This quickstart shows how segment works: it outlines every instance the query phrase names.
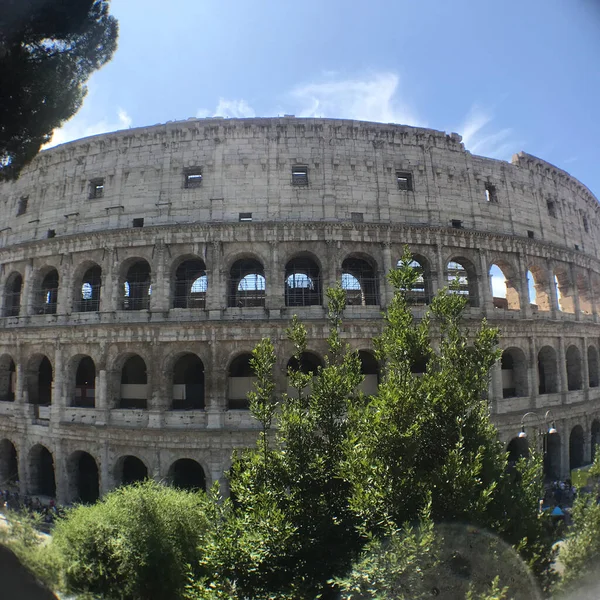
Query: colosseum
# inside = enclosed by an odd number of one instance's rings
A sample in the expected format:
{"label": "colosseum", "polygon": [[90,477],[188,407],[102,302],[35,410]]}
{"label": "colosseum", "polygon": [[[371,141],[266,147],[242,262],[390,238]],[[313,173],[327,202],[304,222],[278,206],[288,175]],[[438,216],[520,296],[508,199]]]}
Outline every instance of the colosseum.
{"label": "colosseum", "polygon": [[307,324],[310,348],[304,363],[318,366],[326,350],[325,289],[340,280],[348,293],[344,335],[361,356],[366,393],[377,385],[378,367],[371,348],[392,293],[386,277],[408,245],[423,274],[411,295],[417,317],[437,290],[456,278],[468,302],[467,319],[486,319],[501,329],[502,358],[491,375],[489,404],[500,435],[513,457],[524,451],[521,430],[542,432],[547,477],[567,477],[570,469],[589,463],[600,432],[599,310],[600,306],[599,205],[592,193],[569,174],[534,156],[520,152],[510,163],[470,154],[457,134],[391,124],[286,117],[247,119],[195,119],[89,137],[42,152],[16,182],[0,184],[0,486],[18,482],[20,492],[55,497],[62,503],[92,500],[119,484],[150,476],[186,487],[205,487],[224,477],[233,449],[254,444],[256,429],[245,397],[252,381],[248,355],[258,340],[268,335],[276,344],[278,392],[286,391],[285,369],[293,350],[283,331],[295,313]]}

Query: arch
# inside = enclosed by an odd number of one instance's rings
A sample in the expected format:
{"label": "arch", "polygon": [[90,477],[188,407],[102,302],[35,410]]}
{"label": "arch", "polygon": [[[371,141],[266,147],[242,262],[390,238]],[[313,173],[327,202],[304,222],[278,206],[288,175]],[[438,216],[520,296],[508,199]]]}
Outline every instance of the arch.
{"label": "arch", "polygon": [[594,461],[596,452],[596,446],[600,444],[600,421],[597,419],[593,419],[591,426],[591,440],[590,438],[591,446],[591,450],[590,454],[592,462]]}
{"label": "arch", "polygon": [[312,352],[302,352],[299,362],[293,355],[288,361],[287,366],[288,369],[299,370],[305,374],[312,373],[315,377],[319,369],[323,367],[323,361],[319,356]]}
{"label": "arch", "polygon": [[17,272],[13,272],[8,277],[5,285],[4,302],[4,316],[9,317],[19,316],[21,307],[21,296],[23,283],[23,279],[21,274]]}
{"label": "arch", "polygon": [[558,267],[555,271],[553,283],[555,286],[558,304],[558,309],[562,312],[572,314],[575,312],[574,296],[574,287],[569,273],[567,268]]}
{"label": "arch", "polygon": [[529,395],[528,374],[528,368],[526,356],[520,348],[512,347],[504,350],[501,357],[501,370],[502,378],[503,398],[516,397],[525,397]]}
{"label": "arch", "polygon": [[507,263],[503,261],[497,261],[490,266],[489,273],[489,278],[494,307],[509,310],[520,310],[520,296],[518,290],[515,286],[516,279],[514,269]]}
{"label": "arch", "polygon": [[579,348],[574,345],[570,345],[566,351],[566,360],[567,378],[568,390],[570,391],[582,389],[582,367],[581,354]]}
{"label": "arch", "polygon": [[148,396],[147,373],[146,363],[143,358],[135,354],[126,359],[121,370],[119,408],[147,409]]}
{"label": "arch", "polygon": [[346,292],[346,301],[347,305],[380,305],[378,274],[373,262],[357,257],[347,257],[342,264],[342,274],[341,283],[342,287]]}
{"label": "arch", "polygon": [[538,265],[531,265],[527,273],[529,300],[531,308],[541,312],[547,312],[551,310],[551,297],[549,289],[549,285],[547,271]]}
{"label": "arch", "polygon": [[451,293],[458,294],[464,296],[468,301],[469,306],[475,307],[479,305],[477,286],[477,277],[475,268],[468,259],[460,257],[454,257],[448,262],[446,269],[448,285],[456,284],[458,281],[458,289],[451,290]]}
{"label": "arch", "polygon": [[46,406],[51,405],[52,401],[53,368],[48,358],[43,355],[35,355],[29,359],[27,374],[27,386],[29,399],[29,403]]}
{"label": "arch", "polygon": [[100,266],[95,263],[86,270],[81,278],[77,283],[75,287],[75,312],[91,312],[100,310],[100,302],[102,279],[102,270]]}
{"label": "arch", "polygon": [[56,314],[57,308],[58,291],[59,283],[59,276],[58,271],[54,268],[50,268],[43,277],[40,284],[35,289],[35,295],[34,310],[35,314]]}
{"label": "arch", "polygon": [[572,429],[569,438],[569,469],[572,470],[580,467],[584,465],[584,433],[581,425],[575,425]]}
{"label": "arch", "polygon": [[246,395],[253,389],[253,383],[256,379],[250,363],[252,356],[250,353],[244,353],[237,356],[230,364],[228,370],[228,409],[249,409],[249,402]]}
{"label": "arch", "polygon": [[69,489],[69,499],[73,502],[79,502],[85,504],[93,503],[97,501],[100,495],[99,489],[99,470],[95,459],[88,453],[84,451],[76,451],[70,455],[67,461],[67,473]]}
{"label": "arch", "polygon": [[[431,268],[428,260],[424,257],[417,254],[413,254],[413,259],[409,265],[418,272],[418,277],[411,289],[407,293],[407,300],[410,304],[417,305],[427,305],[431,302],[432,294]],[[402,259],[397,262],[397,268],[401,265]]]}
{"label": "arch", "polygon": [[190,258],[181,262],[175,271],[173,300],[172,305],[173,308],[196,308],[205,309],[207,287],[208,284],[205,263],[201,260],[197,258]]}
{"label": "arch", "polygon": [[84,356],[79,360],[75,374],[75,381],[73,401],[72,405],[78,407],[95,408],[95,393],[96,371],[94,361],[88,356]]}
{"label": "arch", "polygon": [[169,484],[180,489],[195,491],[206,491],[206,478],[204,470],[198,462],[192,459],[186,458],[182,458],[174,462],[169,469],[167,477]]}
{"label": "arch", "polygon": [[0,441],[0,486],[3,489],[10,485],[14,486],[19,482],[18,458],[17,452],[13,442],[5,438]]}
{"label": "arch", "polygon": [[0,357],[0,401],[7,402],[12,402],[15,400],[16,382],[16,366],[14,361],[10,355],[6,354]]}
{"label": "arch", "polygon": [[363,350],[359,350],[358,354],[361,365],[361,373],[364,378],[358,389],[367,395],[377,395],[380,371],[378,362],[374,355],[369,351]]}
{"label": "arch", "polygon": [[179,357],[173,368],[172,389],[172,409],[176,410],[195,409],[205,409],[205,381],[204,366],[200,358],[196,355],[192,353],[186,353]]}
{"label": "arch", "polygon": [[145,310],[149,308],[151,293],[151,269],[149,263],[144,259],[136,259],[128,268],[122,280],[122,308],[125,310]]}
{"label": "arch", "polygon": [[244,308],[247,307],[264,307],[265,303],[266,283],[263,265],[257,259],[251,258],[245,258],[235,261],[232,266],[229,273],[227,306]]}
{"label": "arch", "polygon": [[528,442],[526,438],[519,437],[515,437],[510,440],[507,446],[506,450],[508,454],[508,462],[509,466],[515,464],[521,458],[529,458],[529,447]]}
{"label": "arch", "polygon": [[545,437],[546,451],[544,455],[544,474],[547,479],[556,480],[561,477],[561,438],[560,433],[556,432],[551,434],[547,434]]}
{"label": "arch", "polygon": [[29,450],[29,484],[28,488],[29,494],[34,495],[46,496],[53,498],[56,494],[56,488],[54,464],[53,457],[50,451],[44,446],[40,444],[36,444]]}
{"label": "arch", "polygon": [[547,394],[558,392],[557,361],[556,350],[550,346],[544,346],[538,353],[538,368],[539,390],[539,394]]}
{"label": "arch", "polygon": [[591,345],[587,348],[588,362],[588,379],[590,388],[598,387],[600,383],[600,374],[598,356],[598,352],[595,346]]}
{"label": "arch", "polygon": [[145,463],[140,459],[133,455],[126,455],[121,457],[120,457],[115,466],[115,480],[118,485],[129,485],[141,481],[143,481],[148,478],[148,469]]}
{"label": "arch", "polygon": [[284,281],[285,287],[285,305],[293,307],[318,305],[322,305],[322,289],[320,269],[315,260],[308,256],[304,255],[293,258],[286,264]]}

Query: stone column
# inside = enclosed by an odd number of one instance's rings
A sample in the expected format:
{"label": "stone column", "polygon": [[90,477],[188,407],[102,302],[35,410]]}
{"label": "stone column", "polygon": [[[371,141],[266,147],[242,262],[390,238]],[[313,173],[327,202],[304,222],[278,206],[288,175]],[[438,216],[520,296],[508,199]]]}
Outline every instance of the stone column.
{"label": "stone column", "polygon": [[108,423],[109,416],[108,413],[108,397],[107,399],[108,389],[107,373],[105,369],[100,369],[97,373],[95,383],[95,407],[101,414],[97,420],[97,425],[100,420],[104,423]]}
{"label": "stone column", "polygon": [[574,307],[574,311],[576,320],[581,320],[581,312],[579,294],[576,275],[573,263],[569,263],[569,274],[573,297]]}
{"label": "stone column", "polygon": [[31,314],[33,302],[32,293],[33,295],[33,267],[31,263],[26,265],[25,270],[21,295],[21,301],[20,316],[26,316]]}
{"label": "stone column", "polygon": [[394,290],[388,278],[388,274],[394,267],[391,255],[391,242],[383,242],[382,246],[383,264],[381,295],[380,303],[382,308],[386,308],[390,303],[393,297]]}
{"label": "stone column", "polygon": [[228,305],[224,281],[222,275],[222,246],[221,242],[213,242],[211,246],[211,262],[210,269],[207,270],[207,276],[208,282],[206,302],[206,310],[210,312],[213,311],[220,311],[221,307]]}
{"label": "stone column", "polygon": [[111,472],[109,445],[108,440],[104,440],[101,447],[100,474],[100,495],[102,496],[108,492],[115,486]]}
{"label": "stone column", "polygon": [[[323,292],[329,288],[335,286],[340,279],[341,273],[341,265],[339,264],[339,260],[337,242],[333,240],[326,240],[326,261],[324,261],[323,274]],[[323,294],[322,304],[326,308],[327,306],[327,299],[324,292]]]}
{"label": "stone column", "polygon": [[583,344],[582,353],[582,388],[584,391],[586,400],[589,393],[589,369],[587,348],[588,346],[587,338],[585,336],[580,342],[580,349]]}
{"label": "stone column", "polygon": [[526,261],[522,253],[520,251],[517,255],[519,273],[518,275],[520,288],[520,305],[521,317],[525,319],[531,318],[531,310],[529,294],[529,285],[527,271]]}
{"label": "stone column", "polygon": [[559,374],[559,380],[560,386],[559,390],[563,395],[563,402],[566,398],[566,395],[568,391],[568,381],[566,363],[566,352],[564,339],[561,335],[559,338],[558,366]]}
{"label": "stone column", "polygon": [[268,310],[279,310],[285,306],[285,293],[284,272],[279,264],[278,249],[278,242],[274,241],[270,241],[270,263],[265,271],[266,283],[266,292],[265,305]]}
{"label": "stone column", "polygon": [[[441,289],[448,284],[447,276],[446,271],[446,266],[443,259],[443,246],[440,238],[438,234],[438,240],[436,244],[436,251],[437,273],[437,289]],[[438,290],[433,290],[433,294],[434,293]]]}
{"label": "stone column", "polygon": [[563,420],[561,430],[560,428],[561,436],[561,454],[560,477],[562,480],[567,479],[570,475],[570,466],[569,445],[570,431],[567,420]]}
{"label": "stone column", "polygon": [[586,269],[586,274],[587,274],[591,305],[592,315],[594,322],[598,322],[598,314],[595,294],[594,285],[594,281],[592,275],[591,269]]}
{"label": "stone column", "polygon": [[494,309],[492,292],[491,291],[491,282],[488,268],[487,253],[483,250],[478,250],[480,265],[480,269],[481,273],[479,289],[480,291],[480,299],[482,311],[484,315],[488,315],[492,314]]}
{"label": "stone column", "polygon": [[56,500],[58,504],[67,504],[70,500],[68,487],[67,458],[64,454],[61,444],[59,442],[55,448],[53,453],[55,477],[56,489]]}
{"label": "stone column", "polygon": [[60,315],[70,315],[73,308],[72,279],[72,260],[71,255],[63,255],[59,272],[59,286],[57,294],[57,306],[56,313]]}
{"label": "stone column", "polygon": [[153,264],[151,282],[152,280],[152,293],[150,299],[150,310],[153,312],[165,312],[169,310],[170,291],[170,278],[165,264],[168,254],[168,250],[163,240],[157,240],[154,249]]}
{"label": "stone column", "polygon": [[19,476],[19,495],[25,495],[29,493],[29,482],[30,478],[29,469],[28,457],[25,444],[25,438],[22,438],[17,449],[18,470]]}
{"label": "stone column", "polygon": [[51,417],[52,423],[58,425],[65,407],[68,405],[67,399],[65,397],[63,347],[59,344],[57,344],[54,355],[53,375],[52,394]]}
{"label": "stone column", "polygon": [[590,423],[586,418],[586,422],[583,423],[584,434],[583,439],[583,459],[584,465],[591,464],[592,460],[591,443],[591,427]]}
{"label": "stone column", "polygon": [[529,378],[528,376],[529,384],[529,395],[531,399],[530,404],[531,407],[535,407],[535,400],[539,394],[539,384],[538,361],[535,340],[532,336],[528,338],[529,348],[529,365],[528,370]]}
{"label": "stone column", "polygon": [[492,414],[497,414],[497,404],[503,400],[503,386],[501,366],[501,362],[499,359],[493,366],[491,370],[491,385],[490,385],[492,393],[490,405]]}
{"label": "stone column", "polygon": [[552,319],[556,319],[559,311],[559,307],[558,298],[553,267],[551,260],[548,259],[547,264],[547,274],[549,286],[550,298],[550,310]]}
{"label": "stone column", "polygon": [[115,276],[115,254],[112,248],[106,249],[102,268],[102,285],[100,295],[100,311],[103,312],[115,311],[117,308],[113,294],[116,287]]}

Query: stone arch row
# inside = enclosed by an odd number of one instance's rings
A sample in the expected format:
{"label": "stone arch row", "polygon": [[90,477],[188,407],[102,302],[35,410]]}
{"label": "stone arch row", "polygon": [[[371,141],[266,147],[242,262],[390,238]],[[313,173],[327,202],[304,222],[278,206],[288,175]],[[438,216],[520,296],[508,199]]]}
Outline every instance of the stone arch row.
{"label": "stone arch row", "polygon": [[[66,376],[63,382],[62,394],[66,405],[83,408],[100,408],[99,403],[110,408],[131,409],[147,409],[152,393],[152,378],[148,373],[147,361],[139,354],[130,352],[118,355],[110,366],[104,402],[97,402],[99,383],[99,373],[91,355],[77,354],[66,360]],[[155,382],[156,387],[161,386],[170,410],[202,410],[206,408],[205,364],[195,352],[180,352],[173,356],[169,356],[160,372],[166,374],[166,378]],[[53,364],[46,355],[37,353],[29,357],[24,366],[24,379],[23,388],[29,404],[51,406],[55,390]],[[233,356],[226,367],[227,379],[227,405],[229,409],[248,409],[247,393],[253,389],[254,376],[250,365],[251,353],[245,352]],[[0,357],[0,401],[13,402],[18,398],[16,365],[11,355],[3,353]],[[360,349],[359,356],[364,377],[361,388],[368,395],[376,392],[379,374],[379,368],[376,359],[370,351]],[[323,364],[321,357],[313,352],[304,352],[299,365],[294,357],[290,358],[286,366],[292,366],[314,374]]]}
{"label": "stone arch row", "polygon": [[[549,480],[556,480],[564,478],[566,474],[574,470],[592,463],[597,449],[600,444],[600,419],[596,418],[591,421],[588,440],[582,424],[575,424],[565,432],[557,431],[550,433],[541,430],[540,440],[530,436],[526,437],[519,435],[512,438],[508,443],[506,447],[509,465],[514,465],[522,457],[528,456],[531,443],[539,444],[538,450],[542,450],[544,477]],[[569,444],[564,450],[568,449],[567,464],[563,464],[563,444]]]}
{"label": "stone arch row", "polygon": [[[564,372],[567,380],[561,385],[561,375],[562,367],[559,363],[561,352],[551,345],[543,345],[537,353],[536,369],[538,389],[533,392],[538,395],[557,393],[561,391],[574,391],[583,389],[584,387],[595,388],[600,386],[600,364],[598,350],[594,344],[588,345],[586,349],[586,360],[584,361],[580,347],[575,344],[569,344],[564,354]],[[510,347],[503,350],[500,363],[502,382],[502,397],[506,398],[515,397],[526,397],[532,395],[531,391],[530,370],[531,366],[526,354],[520,347]],[[587,372],[583,365],[587,364]],[[567,389],[560,389],[563,385]]]}
{"label": "stone arch row", "polygon": [[[62,494],[67,502],[95,502],[100,496],[102,486],[99,462],[90,452],[77,450],[68,455],[64,466],[65,473],[58,473],[53,454],[43,443],[36,443],[28,449],[24,465],[26,472],[24,476],[26,481],[21,481],[20,464],[17,448],[9,438],[0,439],[0,487],[4,489],[17,486],[27,495],[55,498],[57,494],[57,482],[64,474],[67,492]],[[207,491],[207,478],[205,469],[197,460],[190,458],[179,458],[171,463],[163,480],[168,484],[181,489]],[[134,454],[123,454],[116,459],[111,468],[112,481],[116,486],[126,485],[147,479],[151,476],[148,466],[144,460]]]}
{"label": "stone arch row", "polygon": [[[216,303],[230,308],[264,307],[271,282],[266,260],[256,252],[233,256],[223,270],[210,273],[204,259],[196,255],[184,255],[171,262],[166,280],[162,280],[147,258],[130,256],[117,267],[115,282],[109,274],[111,288],[116,286],[116,294],[106,294],[107,277],[99,263],[86,260],[74,266],[61,312],[93,312],[103,310],[146,310],[153,305],[153,286],[156,293],[161,285],[170,288],[160,291],[168,297],[168,309],[205,309],[210,292],[220,294],[214,280],[225,278],[225,296]],[[421,273],[410,294],[413,303],[428,303],[436,287],[456,281],[456,292],[467,297],[471,306],[479,306],[481,294],[492,297],[494,307],[519,310],[525,294],[534,310],[547,311],[553,308],[573,313],[577,305],[582,313],[593,313],[596,298],[600,296],[600,274],[580,271],[567,264],[557,263],[552,271],[546,263],[531,262],[523,278],[509,257],[489,260],[488,271],[483,278],[477,261],[461,252],[448,253],[443,263],[443,278],[436,280],[436,270],[425,252],[414,253],[413,264]],[[12,317],[28,314],[54,314],[59,311],[61,277],[56,267],[48,265],[30,272],[28,283],[20,270],[9,270],[4,282],[3,315]],[[323,267],[317,255],[307,251],[301,251],[292,256],[281,271],[284,305],[290,307],[320,305],[324,303],[324,286],[330,283],[323,275]],[[349,305],[380,305],[385,272],[374,257],[364,252],[348,253],[341,262],[340,281],[346,291]],[[489,290],[478,285],[488,278]]]}

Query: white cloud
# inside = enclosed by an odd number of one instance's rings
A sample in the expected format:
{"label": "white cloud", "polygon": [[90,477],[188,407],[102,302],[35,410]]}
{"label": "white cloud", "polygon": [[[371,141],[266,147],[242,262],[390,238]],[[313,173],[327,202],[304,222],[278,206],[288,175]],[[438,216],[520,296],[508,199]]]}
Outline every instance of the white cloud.
{"label": "white cloud", "polygon": [[130,127],[132,123],[132,118],[123,108],[118,108],[116,118],[107,119],[91,122],[80,112],[64,124],[61,128],[54,130],[52,140],[43,147],[48,148],[74,140],[93,135],[110,132],[121,129],[126,129]]}
{"label": "white cloud", "polygon": [[508,128],[497,130],[493,130],[492,123],[494,117],[492,110],[485,110],[475,104],[469,112],[458,132],[462,132],[463,142],[468,150],[475,154],[479,154],[493,158],[508,159],[518,148],[519,143],[514,140],[512,129]]}
{"label": "white cloud", "polygon": [[254,109],[244,100],[228,100],[221,97],[214,112],[206,109],[199,109],[196,114],[196,118],[205,118],[211,116],[219,116],[229,118],[251,118],[256,116]]}
{"label": "white cloud", "polygon": [[295,87],[289,95],[298,108],[295,113],[303,117],[330,117],[424,126],[425,124],[410,107],[403,103],[399,97],[399,78],[396,73],[375,73],[368,77],[356,79],[330,79],[323,82],[306,84]]}

